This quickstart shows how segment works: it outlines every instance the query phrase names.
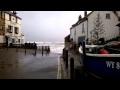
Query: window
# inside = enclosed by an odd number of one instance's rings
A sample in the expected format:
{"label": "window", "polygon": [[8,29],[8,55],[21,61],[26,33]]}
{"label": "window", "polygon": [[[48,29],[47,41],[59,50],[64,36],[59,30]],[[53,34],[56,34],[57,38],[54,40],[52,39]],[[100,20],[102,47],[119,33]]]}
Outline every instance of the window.
{"label": "window", "polygon": [[16,24],[17,22],[17,16],[16,18]]}
{"label": "window", "polygon": [[11,22],[11,15],[9,13],[9,19]]}
{"label": "window", "polygon": [[13,26],[8,25],[8,32],[11,33],[12,33],[13,29]]}
{"label": "window", "polygon": [[1,24],[0,29],[1,30],[3,30],[3,26]]}
{"label": "window", "polygon": [[106,19],[110,19],[110,14],[106,14]]}
{"label": "window", "polygon": [[19,32],[19,28],[17,27],[15,27],[15,34],[18,34]]}
{"label": "window", "polygon": [[84,22],[82,25],[82,34],[85,34],[84,26]]}
{"label": "window", "polygon": [[18,42],[20,42],[20,39],[18,39]]}

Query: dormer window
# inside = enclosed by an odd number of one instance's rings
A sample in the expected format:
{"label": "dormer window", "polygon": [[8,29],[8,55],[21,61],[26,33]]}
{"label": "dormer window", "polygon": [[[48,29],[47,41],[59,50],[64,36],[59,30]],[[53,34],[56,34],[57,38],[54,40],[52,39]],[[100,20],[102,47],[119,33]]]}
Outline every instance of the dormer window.
{"label": "dormer window", "polygon": [[108,12],[106,15],[106,19],[110,19],[110,14]]}

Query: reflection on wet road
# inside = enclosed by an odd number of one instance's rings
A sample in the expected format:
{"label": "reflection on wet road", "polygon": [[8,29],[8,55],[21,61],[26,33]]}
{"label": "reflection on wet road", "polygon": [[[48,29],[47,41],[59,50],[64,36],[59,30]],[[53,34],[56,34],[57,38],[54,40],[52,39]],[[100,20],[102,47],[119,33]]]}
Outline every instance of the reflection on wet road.
{"label": "reflection on wet road", "polygon": [[49,54],[49,56],[46,56],[46,54],[43,55],[39,53],[35,56],[34,55],[34,50],[33,53],[27,53],[25,56],[24,50],[20,52],[16,53],[16,49],[9,49],[8,51],[5,49],[0,49],[0,79],[57,79],[57,74],[58,62],[57,58],[59,55],[52,53]]}

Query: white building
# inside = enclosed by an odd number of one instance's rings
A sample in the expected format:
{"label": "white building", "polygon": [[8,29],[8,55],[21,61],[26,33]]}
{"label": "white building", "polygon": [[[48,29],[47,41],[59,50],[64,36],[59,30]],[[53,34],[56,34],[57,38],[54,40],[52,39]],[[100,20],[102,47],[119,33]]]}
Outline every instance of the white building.
{"label": "white building", "polygon": [[76,24],[72,25],[72,27],[70,29],[70,39],[73,39],[73,42],[77,44],[78,46],[78,38],[80,43],[80,39],[82,41],[85,36],[85,39],[88,39],[89,43],[92,39],[91,35],[92,33],[90,32],[94,29],[94,25],[95,17],[96,19],[98,13],[99,13],[102,21],[102,23],[104,27],[105,32],[98,37],[103,38],[106,40],[108,40],[115,37],[119,36],[119,27],[115,26],[119,23],[118,18],[119,15],[120,17],[120,13],[118,10],[117,12],[113,11],[93,11],[88,14],[87,14],[86,10],[84,13],[84,17],[82,18],[80,15],[79,18]]}
{"label": "white building", "polygon": [[22,19],[15,14],[17,14],[14,10],[13,12],[7,11],[3,11],[4,13],[5,27],[4,25],[5,29],[5,37],[8,38],[8,45],[10,45],[10,43],[20,43],[21,44],[25,42],[25,36],[22,34],[21,29],[21,23]]}

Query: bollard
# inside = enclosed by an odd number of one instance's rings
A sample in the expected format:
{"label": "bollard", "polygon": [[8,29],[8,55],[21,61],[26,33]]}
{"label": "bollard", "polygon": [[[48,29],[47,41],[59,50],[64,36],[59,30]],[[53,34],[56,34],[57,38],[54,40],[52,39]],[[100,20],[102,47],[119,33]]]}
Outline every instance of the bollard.
{"label": "bollard", "polygon": [[62,52],[63,55],[62,56],[64,60],[64,50],[63,48],[63,54]]}
{"label": "bollard", "polygon": [[47,51],[47,46],[45,46],[46,55],[47,57],[47,53],[48,49]]}
{"label": "bollard", "polygon": [[48,46],[49,52],[50,50],[50,46]]}
{"label": "bollard", "polygon": [[66,50],[64,48],[64,61],[66,61]]}
{"label": "bollard", "polygon": [[28,44],[28,48],[30,49],[30,41]]}
{"label": "bollard", "polygon": [[43,55],[43,45],[42,47],[42,57]]}
{"label": "bollard", "polygon": [[50,53],[50,46],[48,46],[48,56]]}
{"label": "bollard", "polygon": [[26,50],[27,42],[25,44],[25,53],[26,55]]}
{"label": "bollard", "polygon": [[35,42],[34,42],[35,54],[36,57],[36,52],[37,46]]}
{"label": "bollard", "polygon": [[68,50],[65,50],[66,54],[66,67],[68,70]]}
{"label": "bollard", "polygon": [[74,58],[70,58],[70,79],[74,79]]}

